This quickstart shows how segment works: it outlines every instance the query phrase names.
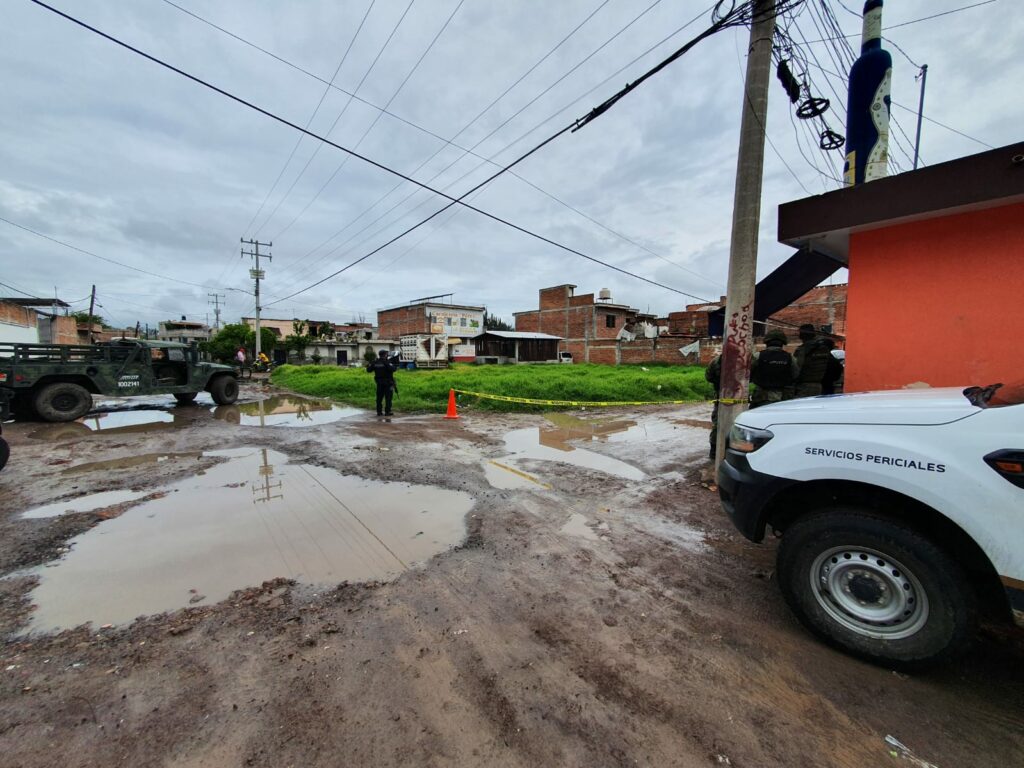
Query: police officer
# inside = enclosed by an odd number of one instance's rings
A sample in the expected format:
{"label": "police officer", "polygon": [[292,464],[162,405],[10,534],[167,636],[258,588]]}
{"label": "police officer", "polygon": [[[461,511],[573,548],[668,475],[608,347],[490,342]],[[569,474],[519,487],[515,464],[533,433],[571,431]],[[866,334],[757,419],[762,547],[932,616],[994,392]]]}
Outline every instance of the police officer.
{"label": "police officer", "polygon": [[818,337],[815,327],[811,324],[802,324],[799,329],[799,334],[802,344],[794,351],[794,356],[799,369],[799,374],[793,390],[793,396],[798,398],[822,395],[822,383],[827,371],[829,359],[831,354],[828,348]]}
{"label": "police officer", "polygon": [[754,354],[751,372],[751,380],[754,385],[754,390],[751,397],[751,409],[770,403],[784,400],[786,389],[792,387],[798,376],[799,369],[792,355],[783,348],[788,340],[784,332],[774,328],[765,335],[765,349]]}
{"label": "police officer", "polygon": [[[397,365],[388,359],[388,353],[385,349],[378,353],[378,358],[366,366],[366,371],[374,374],[376,386],[376,411],[378,416],[392,416],[392,408],[393,394],[396,389],[394,373],[397,369]],[[382,404],[385,408],[382,412]]]}
{"label": "police officer", "polygon": [[719,405],[721,370],[721,355],[717,355],[711,362],[705,371],[705,380],[712,384],[714,391],[715,399],[711,416],[712,426],[710,437],[710,447],[709,458],[713,461],[715,457],[717,442]]}

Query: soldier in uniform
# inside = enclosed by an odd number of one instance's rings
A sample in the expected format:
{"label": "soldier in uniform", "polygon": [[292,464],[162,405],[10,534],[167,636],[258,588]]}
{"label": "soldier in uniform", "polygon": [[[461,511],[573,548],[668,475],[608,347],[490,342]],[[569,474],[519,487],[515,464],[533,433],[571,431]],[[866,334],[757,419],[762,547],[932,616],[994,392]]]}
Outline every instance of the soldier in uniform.
{"label": "soldier in uniform", "polygon": [[783,348],[788,340],[784,332],[775,328],[765,335],[766,349],[754,354],[751,372],[751,380],[754,385],[754,390],[751,397],[751,408],[784,400],[787,389],[792,387],[799,373],[799,369],[794,357]]}
{"label": "soldier in uniform", "polygon": [[366,366],[366,372],[374,374],[376,386],[376,411],[378,416],[392,416],[392,405],[394,392],[396,387],[394,376],[397,366],[388,359],[388,354],[387,350],[381,350],[377,359]]}
{"label": "soldier in uniform", "polygon": [[794,351],[794,356],[799,369],[799,374],[794,387],[792,396],[797,398],[817,396],[822,394],[822,383],[826,374],[831,354],[827,347],[818,336],[817,332],[812,324],[802,324],[799,329],[799,334],[802,344]]}
{"label": "soldier in uniform", "polygon": [[709,458],[713,461],[715,457],[717,443],[719,406],[718,399],[720,395],[721,363],[721,355],[717,355],[711,362],[705,371],[705,379],[713,385],[715,399],[711,416],[712,427],[710,435],[710,447]]}

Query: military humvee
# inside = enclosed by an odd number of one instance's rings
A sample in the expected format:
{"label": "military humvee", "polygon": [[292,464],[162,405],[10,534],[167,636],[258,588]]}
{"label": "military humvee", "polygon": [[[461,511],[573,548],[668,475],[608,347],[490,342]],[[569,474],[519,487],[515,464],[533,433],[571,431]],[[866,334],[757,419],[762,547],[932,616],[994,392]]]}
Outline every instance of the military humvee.
{"label": "military humvee", "polygon": [[238,385],[235,371],[232,367],[199,361],[197,347],[178,343],[132,339],[119,339],[94,345],[0,344],[0,386],[11,399],[11,408],[17,416],[53,422],[73,421],[85,415],[92,408],[92,394],[112,396],[171,394],[183,405],[192,402],[200,391],[209,391],[217,404],[232,404],[237,399]]}

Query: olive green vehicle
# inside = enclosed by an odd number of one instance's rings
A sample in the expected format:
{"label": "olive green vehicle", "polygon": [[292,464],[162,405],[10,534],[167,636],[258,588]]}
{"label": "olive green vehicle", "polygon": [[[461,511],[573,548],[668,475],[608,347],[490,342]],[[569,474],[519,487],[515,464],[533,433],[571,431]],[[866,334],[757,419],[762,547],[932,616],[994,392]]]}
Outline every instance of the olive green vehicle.
{"label": "olive green vehicle", "polygon": [[200,361],[197,348],[181,343],[132,339],[120,339],[95,345],[0,344],[0,387],[11,400],[11,407],[16,416],[52,422],[72,421],[85,415],[92,408],[92,395],[119,396],[172,394],[180,404],[191,403],[199,392],[208,391],[216,403],[222,405],[234,403],[238,394],[237,374],[232,367]]}

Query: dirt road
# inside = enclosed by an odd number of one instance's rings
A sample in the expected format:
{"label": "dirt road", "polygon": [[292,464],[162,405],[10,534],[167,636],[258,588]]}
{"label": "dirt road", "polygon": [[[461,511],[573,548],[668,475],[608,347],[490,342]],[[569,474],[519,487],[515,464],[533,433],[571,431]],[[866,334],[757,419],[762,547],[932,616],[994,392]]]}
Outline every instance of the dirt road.
{"label": "dirt road", "polygon": [[[71,426],[8,425],[13,460],[0,477],[0,619],[5,640],[0,667],[0,760],[5,766],[711,766],[1024,765],[1024,651],[1018,638],[986,629],[974,654],[953,668],[912,678],[860,663],[817,644],[793,621],[773,583],[773,547],[750,545],[735,534],[700,477],[707,446],[705,406],[555,417],[466,414],[455,423],[432,416],[399,416],[385,423],[362,413],[279,399],[239,408],[163,408],[159,399],[140,412],[107,402],[108,412]],[[267,395],[250,386],[247,400]]]}

